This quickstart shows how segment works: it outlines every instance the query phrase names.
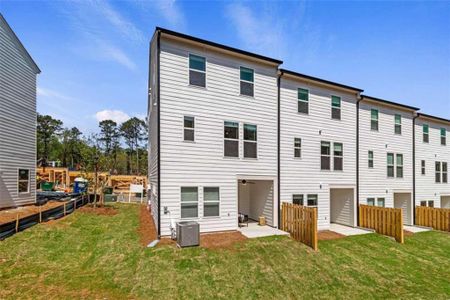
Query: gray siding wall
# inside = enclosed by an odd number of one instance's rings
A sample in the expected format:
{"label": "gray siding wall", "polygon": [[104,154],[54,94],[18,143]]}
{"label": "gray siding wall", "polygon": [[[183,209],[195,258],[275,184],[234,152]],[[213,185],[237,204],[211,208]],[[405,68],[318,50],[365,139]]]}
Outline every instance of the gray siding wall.
{"label": "gray siding wall", "polygon": [[[34,203],[36,198],[35,193],[36,137],[36,74],[24,58],[19,48],[8,33],[4,23],[0,19],[0,208],[17,206],[27,204]],[[18,194],[18,168],[28,169],[30,173],[30,193]]]}

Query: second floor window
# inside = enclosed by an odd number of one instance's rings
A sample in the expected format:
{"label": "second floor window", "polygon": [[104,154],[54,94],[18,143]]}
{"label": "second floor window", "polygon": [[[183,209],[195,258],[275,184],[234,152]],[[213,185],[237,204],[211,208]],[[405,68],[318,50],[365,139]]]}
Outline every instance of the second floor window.
{"label": "second floor window", "polygon": [[235,122],[224,121],[224,156],[229,157],[239,157],[239,123]]}
{"label": "second floor window", "polygon": [[395,116],[395,134],[401,134],[401,115],[397,114]]}
{"label": "second floor window", "polygon": [[194,117],[186,116],[184,116],[184,141],[194,141],[195,136],[194,135]]}
{"label": "second floor window", "polygon": [[448,181],[448,177],[447,162],[442,162],[442,181],[443,183],[447,183]]}
{"label": "second floor window", "polygon": [[446,145],[446,130],[445,128],[441,128],[440,131],[440,137],[441,145]]}
{"label": "second floor window", "polygon": [[206,59],[203,57],[191,54],[189,56],[189,84],[192,85],[196,86],[205,87],[206,85]]}
{"label": "second floor window", "polygon": [[334,170],[339,170],[339,171],[343,170],[343,147],[342,143],[334,143],[333,156],[334,154],[333,160],[333,164]]}
{"label": "second floor window", "polygon": [[331,166],[330,159],[330,142],[321,141],[321,170],[330,170],[330,164]]}
{"label": "second floor window", "polygon": [[435,181],[436,183],[440,183],[441,181],[441,163],[439,162],[435,162]]}
{"label": "second floor window", "polygon": [[298,112],[308,114],[309,112],[309,91],[306,89],[299,88],[298,91]]}
{"label": "second floor window", "polygon": [[394,177],[394,154],[392,153],[387,153],[387,177]]}
{"label": "second floor window", "polygon": [[301,139],[299,138],[294,138],[294,157],[299,158],[301,157]]}
{"label": "second floor window", "polygon": [[429,126],[427,124],[423,124],[423,142],[428,143],[429,141]]}
{"label": "second floor window", "polygon": [[257,127],[256,125],[244,124],[244,157],[247,158],[257,158]]}
{"label": "second floor window", "polygon": [[421,160],[421,174],[424,175],[426,174],[426,164],[425,160]]}
{"label": "second floor window", "polygon": [[331,104],[332,114],[331,112],[332,119],[336,119],[340,120],[341,118],[341,98],[337,96],[331,96]]}
{"label": "second floor window", "polygon": [[397,178],[403,178],[403,155],[401,154],[397,154],[396,157],[396,174]]}
{"label": "second floor window", "polygon": [[254,95],[254,70],[252,69],[247,68],[243,67],[240,67],[240,94],[253,97]]}
{"label": "second floor window", "polygon": [[371,130],[378,131],[379,126],[378,125],[378,110],[376,109],[371,109]]}
{"label": "second floor window", "polygon": [[368,154],[368,166],[369,168],[373,168],[374,166],[374,156],[373,151],[370,151],[369,149]]}

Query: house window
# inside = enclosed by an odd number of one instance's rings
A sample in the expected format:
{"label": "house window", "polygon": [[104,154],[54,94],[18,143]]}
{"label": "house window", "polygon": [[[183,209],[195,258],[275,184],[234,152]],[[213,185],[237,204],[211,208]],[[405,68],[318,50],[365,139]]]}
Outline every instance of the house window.
{"label": "house window", "polygon": [[381,207],[385,207],[385,198],[377,198],[377,206]]}
{"label": "house window", "polygon": [[341,98],[337,96],[331,96],[332,115],[332,119],[336,119],[340,120],[341,118]]}
{"label": "house window", "polygon": [[335,143],[333,144],[334,148],[333,153],[333,157],[334,165],[333,163],[334,169],[335,170],[339,170],[339,171],[343,170],[343,144],[341,143]]}
{"label": "house window", "polygon": [[256,125],[244,124],[244,157],[247,158],[257,158],[257,127]]}
{"label": "house window", "polygon": [[299,158],[301,157],[301,138],[294,138],[294,157]]}
{"label": "house window", "polygon": [[447,162],[442,162],[442,181],[443,183],[447,183],[448,181],[448,177],[447,173],[448,175],[447,168]]}
{"label": "house window", "polygon": [[426,165],[425,160],[421,160],[421,174],[424,175],[426,174]]}
{"label": "house window", "polygon": [[28,169],[19,169],[18,172],[18,193],[29,193],[30,191],[30,173]]}
{"label": "house window", "polygon": [[330,142],[321,141],[321,170],[330,170]]}
{"label": "house window", "polygon": [[446,130],[445,128],[441,128],[440,131],[440,135],[441,145],[446,145]]}
{"label": "house window", "polygon": [[397,114],[395,116],[395,134],[401,134],[401,115]]}
{"label": "house window", "polygon": [[293,204],[302,205],[303,207],[304,203],[304,198],[303,194],[293,194],[292,196],[292,200]]}
{"label": "house window", "polygon": [[376,109],[371,109],[371,130],[378,131],[379,126],[378,125],[378,110]]}
{"label": "house window", "polygon": [[184,141],[194,141],[194,126],[195,120],[194,122],[194,117],[186,116],[184,116]]}
{"label": "house window", "polygon": [[435,181],[436,183],[440,183],[441,179],[440,175],[441,171],[441,167],[440,162],[435,162]]}
{"label": "house window", "polygon": [[402,178],[403,176],[403,155],[401,154],[397,154],[396,157],[396,172],[397,178]]}
{"label": "house window", "polygon": [[198,216],[198,188],[196,187],[181,187],[181,218],[197,218]]}
{"label": "house window", "polygon": [[427,201],[421,201],[420,204],[420,206],[422,206],[426,207],[427,205]]}
{"label": "house window", "polygon": [[368,153],[368,166],[369,168],[373,168],[374,166],[374,156],[373,151],[369,150]]}
{"label": "house window", "polygon": [[367,198],[367,205],[371,206],[375,206],[375,198]]}
{"label": "house window", "polygon": [[394,154],[392,153],[387,153],[387,177],[394,177]]}
{"label": "house window", "polygon": [[191,54],[189,56],[189,84],[192,85],[196,86],[205,87],[206,85],[206,59],[203,57]]}
{"label": "house window", "polygon": [[239,157],[239,125],[237,122],[233,122],[225,121],[224,124],[224,156],[229,157]]}
{"label": "house window", "polygon": [[220,194],[219,187],[204,187],[203,189],[204,205],[204,211],[203,215],[206,217],[215,217],[219,216],[220,198]]}
{"label": "house window", "polygon": [[247,68],[243,67],[240,67],[240,94],[253,97],[254,95],[254,70],[252,69]]}
{"label": "house window", "polygon": [[299,88],[298,91],[298,112],[308,114],[309,112],[309,91],[306,89]]}
{"label": "house window", "polygon": [[308,194],[307,197],[307,205],[310,206],[317,206],[318,200],[318,195],[316,194]]}
{"label": "house window", "polygon": [[434,207],[434,201],[428,201],[428,207]]}
{"label": "house window", "polygon": [[423,142],[428,143],[429,141],[429,126],[427,124],[423,124]]}

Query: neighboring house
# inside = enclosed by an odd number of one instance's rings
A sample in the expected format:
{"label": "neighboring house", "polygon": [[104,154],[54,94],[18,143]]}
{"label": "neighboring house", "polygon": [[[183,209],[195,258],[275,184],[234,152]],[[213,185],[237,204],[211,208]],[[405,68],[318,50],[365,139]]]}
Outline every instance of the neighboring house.
{"label": "neighboring house", "polygon": [[36,185],[35,181],[36,155],[36,77],[40,70],[17,37],[7,23],[0,13],[0,208],[13,207],[36,202]]}
{"label": "neighboring house", "polygon": [[281,200],[303,205],[318,207],[318,229],[329,229],[330,222],[356,226],[356,153],[357,101],[362,90],[285,70],[281,69],[280,102],[280,133],[281,137],[280,146],[280,182]]}
{"label": "neighboring house", "polygon": [[403,220],[405,224],[413,224],[413,119],[418,108],[413,107],[363,95],[359,105],[359,203],[387,207],[403,208]]}
{"label": "neighboring house", "polygon": [[450,208],[450,185],[449,176],[450,154],[450,120],[419,113],[415,120],[415,194],[415,205],[434,207]]}
{"label": "neighboring house", "polygon": [[[318,229],[329,229],[331,223],[358,226],[358,204],[403,208],[404,223],[413,224],[414,179],[413,172],[414,149],[413,130],[418,108],[362,95],[360,89],[278,68],[281,61],[157,27],[150,46],[150,68],[148,110],[150,142],[149,174],[151,187],[149,195],[152,212],[159,235],[170,235],[175,223],[181,220],[198,220],[202,232],[238,230],[238,215],[243,214],[255,220],[264,215],[269,226],[279,227],[281,201],[318,207]],[[448,121],[419,114],[416,127],[416,146],[419,122],[426,119],[430,124],[430,144],[440,149],[416,149],[416,157],[421,158],[417,151],[432,152],[436,159],[426,158],[430,176],[436,162],[440,162],[440,181],[447,176],[448,146],[434,145],[440,135],[432,128],[448,127]],[[443,184],[430,183],[436,195],[422,194],[416,185],[417,205],[423,197],[438,206],[437,194],[441,197],[441,202],[446,205],[448,190]]]}
{"label": "neighboring house", "polygon": [[269,225],[277,226],[278,222],[276,209],[278,201],[277,182],[277,72],[280,61],[166,30],[157,28],[151,43],[150,100],[149,106],[150,128],[150,175],[152,210],[161,235],[170,235],[170,218],[199,221],[202,232],[238,229],[238,213],[243,213],[254,219],[264,214]]}

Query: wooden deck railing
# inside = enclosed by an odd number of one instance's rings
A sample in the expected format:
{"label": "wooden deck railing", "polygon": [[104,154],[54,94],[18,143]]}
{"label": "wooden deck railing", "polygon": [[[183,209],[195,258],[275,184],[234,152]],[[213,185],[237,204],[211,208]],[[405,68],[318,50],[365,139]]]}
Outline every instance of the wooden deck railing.
{"label": "wooden deck railing", "polygon": [[318,249],[317,217],[317,208],[309,207],[302,206],[283,202],[282,206],[282,210],[281,229],[287,232],[289,232],[292,238],[305,244],[316,250]]}
{"label": "wooden deck railing", "polygon": [[415,223],[420,226],[432,227],[434,229],[444,231],[450,231],[450,209],[440,208],[436,208],[420,206],[416,206],[415,210],[416,214]]}
{"label": "wooden deck railing", "polygon": [[402,212],[401,208],[389,208],[372,206],[364,205],[359,205],[359,226],[367,228],[374,229],[378,233],[389,236],[394,237],[396,241],[400,243],[404,243],[403,221]]}

